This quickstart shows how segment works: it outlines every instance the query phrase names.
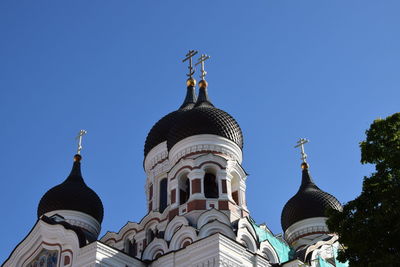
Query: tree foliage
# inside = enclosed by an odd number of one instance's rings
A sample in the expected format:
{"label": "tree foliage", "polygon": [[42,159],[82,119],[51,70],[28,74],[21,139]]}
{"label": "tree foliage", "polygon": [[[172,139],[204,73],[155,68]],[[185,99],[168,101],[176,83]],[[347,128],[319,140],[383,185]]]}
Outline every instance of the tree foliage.
{"label": "tree foliage", "polygon": [[339,235],[339,241],[347,249],[339,252],[339,260],[343,262],[348,260],[351,266],[398,266],[400,259],[400,112],[383,119],[375,120],[366,132],[366,140],[360,143],[361,151],[361,164],[375,164],[376,170],[370,177],[364,177],[361,195],[344,205],[343,212],[329,211],[329,218],[327,222],[329,229]]}

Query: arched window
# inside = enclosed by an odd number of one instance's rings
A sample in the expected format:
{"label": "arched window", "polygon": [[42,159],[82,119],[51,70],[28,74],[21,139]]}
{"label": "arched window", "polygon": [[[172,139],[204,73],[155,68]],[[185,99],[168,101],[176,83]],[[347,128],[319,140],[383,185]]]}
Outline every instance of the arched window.
{"label": "arched window", "polygon": [[231,190],[232,198],[237,205],[239,205],[239,177],[235,174],[232,175],[231,184]]}
{"label": "arched window", "polygon": [[179,188],[180,200],[179,204],[181,205],[185,203],[186,203],[190,196],[190,181],[186,174],[185,175],[181,177],[179,183]]}
{"label": "arched window", "polygon": [[128,238],[126,246],[126,253],[131,256],[136,256],[137,254],[137,244],[135,240],[133,238],[131,242]]}
{"label": "arched window", "polygon": [[153,241],[155,237],[155,233],[152,229],[148,229],[147,232],[147,244],[149,244]]}
{"label": "arched window", "polygon": [[167,205],[167,199],[168,195],[167,192],[167,178],[165,178],[160,181],[159,192],[159,212],[161,213],[166,209]]}
{"label": "arched window", "polygon": [[206,173],[204,177],[204,193],[206,198],[218,198],[219,196],[218,189],[218,185],[217,180],[215,175],[211,173]]}

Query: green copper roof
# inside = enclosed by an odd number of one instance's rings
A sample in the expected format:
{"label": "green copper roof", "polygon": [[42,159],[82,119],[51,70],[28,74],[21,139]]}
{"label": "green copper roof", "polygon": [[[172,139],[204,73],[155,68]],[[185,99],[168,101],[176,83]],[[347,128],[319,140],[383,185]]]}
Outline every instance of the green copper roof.
{"label": "green copper roof", "polygon": [[266,240],[268,240],[268,241],[275,250],[279,258],[279,263],[281,263],[286,262],[290,260],[293,254],[293,250],[284,242],[276,237],[269,231],[265,229],[262,228],[258,225],[251,219],[250,220],[251,224],[252,223],[253,227],[255,230],[258,237],[260,243]]}

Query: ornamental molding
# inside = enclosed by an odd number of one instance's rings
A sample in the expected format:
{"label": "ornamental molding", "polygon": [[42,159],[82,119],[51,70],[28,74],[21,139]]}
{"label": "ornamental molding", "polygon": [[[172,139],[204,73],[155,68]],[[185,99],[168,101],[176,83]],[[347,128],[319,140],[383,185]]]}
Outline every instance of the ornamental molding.
{"label": "ornamental molding", "polygon": [[184,241],[190,241],[190,243],[192,243],[196,241],[198,237],[195,228],[194,228],[190,226],[183,226],[179,228],[179,230],[174,233],[169,245],[169,250],[175,251],[181,249]]}
{"label": "ornamental molding", "polygon": [[198,172],[203,175],[206,168],[210,166],[217,172],[225,169],[227,165],[227,159],[218,155],[213,154],[209,153],[205,154],[199,156],[195,158],[188,158],[182,159],[173,166],[169,172],[168,176],[170,180],[172,180],[179,176],[184,172],[188,172],[193,173]]}
{"label": "ornamental molding", "polygon": [[180,141],[172,147],[169,153],[169,160],[172,166],[180,159],[194,153],[201,152],[208,152],[219,153],[224,155],[231,159],[238,161],[240,164],[242,161],[242,152],[240,148],[237,144],[230,140],[226,138],[220,136],[208,134],[201,134],[188,137]]}
{"label": "ornamental molding", "polygon": [[54,250],[55,247],[59,253],[60,257],[64,255],[69,255],[71,258],[71,263],[75,262],[79,249],[79,241],[76,233],[72,230],[67,229],[60,224],[49,224],[39,219],[30,232],[25,238],[13,251],[10,256],[2,266],[6,267],[25,266],[27,262],[34,259],[35,256],[43,249],[47,249]]}
{"label": "ornamental molding", "polygon": [[110,246],[121,241],[125,239],[127,235],[130,235],[133,231],[135,235],[151,226],[163,223],[167,220],[167,213],[160,214],[158,211],[151,211],[138,223],[133,222],[129,222],[125,225],[117,232],[108,232],[99,240]]}
{"label": "ornamental molding", "polygon": [[190,225],[189,224],[188,220],[183,216],[175,216],[167,225],[165,232],[164,239],[169,242],[176,231],[178,231],[181,227],[186,226]]}
{"label": "ornamental molding", "polygon": [[201,228],[208,223],[212,221],[216,220],[224,224],[229,225],[231,224],[229,217],[224,213],[218,210],[213,208],[202,213],[197,220],[197,228],[199,229]]}
{"label": "ornamental molding", "polygon": [[202,226],[197,237],[202,238],[218,233],[220,233],[224,235],[233,240],[235,240],[236,236],[232,229],[230,225],[225,224],[217,220],[208,223]]}
{"label": "ornamental molding", "polygon": [[317,233],[319,234],[324,233],[328,234],[329,230],[327,226],[326,227],[326,222],[327,218],[325,217],[315,217],[317,218],[313,218],[305,219],[295,223],[288,228],[285,232],[285,240],[290,244],[291,244],[295,241],[305,236],[311,235]]}
{"label": "ornamental molding", "polygon": [[91,266],[85,264],[89,264],[93,263],[93,260],[96,260],[96,263],[101,263],[106,265],[104,266],[127,266],[133,264],[133,266],[146,266],[140,260],[133,258],[123,253],[118,250],[100,242],[96,241],[82,248],[80,252],[80,260],[77,264],[77,266]]}
{"label": "ornamental molding", "polygon": [[144,163],[144,168],[146,172],[150,172],[155,166],[165,161],[168,157],[167,142],[165,141],[152,148],[145,158]]}
{"label": "ornamental molding", "polygon": [[154,240],[147,245],[142,254],[142,260],[154,260],[154,258],[160,251],[162,254],[162,255],[167,253],[169,251],[168,246],[168,245],[164,239],[159,238],[155,238]]}

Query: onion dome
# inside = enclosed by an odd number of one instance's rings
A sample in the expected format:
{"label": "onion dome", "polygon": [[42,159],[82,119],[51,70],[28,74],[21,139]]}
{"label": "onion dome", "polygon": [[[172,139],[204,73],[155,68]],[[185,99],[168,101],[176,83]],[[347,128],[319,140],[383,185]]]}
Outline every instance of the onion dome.
{"label": "onion dome", "polygon": [[293,224],[302,220],[317,217],[326,217],[325,213],[327,209],[334,209],[340,211],[342,210],[342,206],[336,198],[328,193],[323,191],[313,182],[308,169],[308,164],[304,162],[302,164],[302,182],[298,191],[284,206],[281,216],[281,224],[284,231],[285,231]]}
{"label": "onion dome", "polygon": [[81,157],[78,153],[74,157],[74,163],[70,174],[64,182],[52,188],[44,194],[39,203],[37,214],[39,217],[48,212],[59,210],[69,210],[78,211],[89,215],[96,219],[100,224],[103,219],[103,206],[102,202],[96,193],[86,185],[81,174],[80,161]]}
{"label": "onion dome", "polygon": [[150,150],[159,144],[167,140],[167,137],[171,127],[178,121],[182,113],[193,108],[196,102],[195,84],[196,82],[193,78],[189,78],[187,82],[187,93],[185,99],[183,103],[178,110],[172,112],[168,114],[159,120],[151,129],[147,136],[145,143],[144,153],[145,158],[150,151]]}
{"label": "onion dome", "polygon": [[200,90],[198,99],[194,107],[182,114],[179,120],[170,130],[168,135],[167,144],[168,149],[170,149],[178,142],[188,137],[201,134],[211,134],[224,137],[234,142],[241,148],[243,148],[243,137],[241,129],[239,125],[233,117],[224,111],[214,107],[209,98],[207,90],[207,82],[203,80],[199,82]]}

